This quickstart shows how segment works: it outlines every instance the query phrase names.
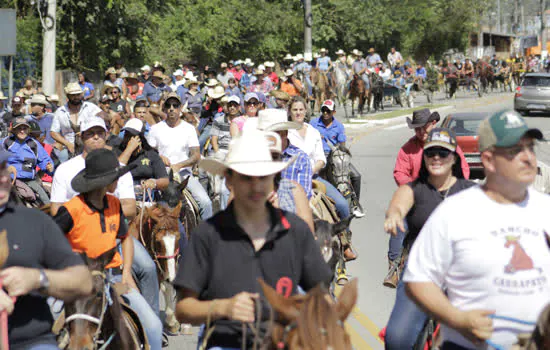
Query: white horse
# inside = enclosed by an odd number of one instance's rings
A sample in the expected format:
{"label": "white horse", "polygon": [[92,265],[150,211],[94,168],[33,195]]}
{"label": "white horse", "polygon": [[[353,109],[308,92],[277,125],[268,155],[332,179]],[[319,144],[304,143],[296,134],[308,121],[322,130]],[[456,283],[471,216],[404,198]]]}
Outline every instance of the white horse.
{"label": "white horse", "polygon": [[348,115],[346,107],[347,100],[348,86],[351,76],[351,72],[347,65],[343,65],[341,62],[337,62],[334,66],[333,72],[334,72],[335,91],[336,99],[340,105],[344,107],[346,119],[348,118]]}

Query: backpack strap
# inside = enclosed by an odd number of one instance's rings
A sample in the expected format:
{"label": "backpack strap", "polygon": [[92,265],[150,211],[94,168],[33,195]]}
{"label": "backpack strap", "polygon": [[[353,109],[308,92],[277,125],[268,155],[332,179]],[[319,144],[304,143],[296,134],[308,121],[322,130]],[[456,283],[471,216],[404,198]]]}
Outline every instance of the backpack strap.
{"label": "backpack strap", "polygon": [[[38,148],[37,141],[32,138],[29,138],[25,141],[34,154],[37,159],[38,157]],[[8,151],[15,142],[15,135],[11,135],[4,139],[3,145],[4,149]]]}

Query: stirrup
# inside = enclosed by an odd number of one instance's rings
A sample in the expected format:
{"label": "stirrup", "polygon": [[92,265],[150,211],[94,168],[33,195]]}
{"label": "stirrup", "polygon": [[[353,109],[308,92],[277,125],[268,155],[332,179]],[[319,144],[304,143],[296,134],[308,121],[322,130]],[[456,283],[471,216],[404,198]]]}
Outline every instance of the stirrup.
{"label": "stirrup", "polygon": [[349,280],[346,274],[346,273],[345,269],[338,269],[337,273],[337,277],[336,282],[338,285],[342,286],[348,283]]}

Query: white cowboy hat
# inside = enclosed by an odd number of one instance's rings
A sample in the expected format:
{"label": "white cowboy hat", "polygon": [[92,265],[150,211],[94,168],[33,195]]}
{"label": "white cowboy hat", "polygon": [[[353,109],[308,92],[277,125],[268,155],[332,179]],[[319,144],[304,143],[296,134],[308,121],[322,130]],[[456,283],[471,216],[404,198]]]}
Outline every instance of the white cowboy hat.
{"label": "white cowboy hat", "polygon": [[321,57],[319,53],[314,53],[313,56],[313,58],[320,58]]}
{"label": "white cowboy hat", "polygon": [[0,101],[3,100],[7,100],[8,98],[9,97],[5,96],[2,90],[0,90]]}
{"label": "white cowboy hat", "polygon": [[295,58],[297,60],[305,59],[304,58],[304,56],[300,53],[296,55]]}
{"label": "white cowboy hat", "polygon": [[183,71],[181,69],[177,69],[173,74],[174,78],[175,76],[179,76],[183,77],[184,75]]}
{"label": "white cowboy hat", "polygon": [[84,92],[79,84],[80,83],[74,82],[69,82],[64,89],[66,95],[76,95],[81,94]]}
{"label": "white cowboy hat", "polygon": [[195,74],[191,71],[187,71],[185,74],[184,78],[187,79],[198,79],[193,75]]}
{"label": "white cowboy hat", "polygon": [[148,65],[145,65],[139,69],[144,72],[147,71],[149,71],[147,72],[151,71],[151,67]]}
{"label": "white cowboy hat", "polygon": [[362,56],[362,52],[357,49],[355,49],[352,51],[352,55],[358,56]]}
{"label": "white cowboy hat", "polygon": [[304,58],[305,61],[307,62],[311,62],[313,59],[312,55],[306,55]]}
{"label": "white cowboy hat", "polygon": [[213,78],[206,81],[205,86],[210,87],[214,87],[218,85],[219,85],[219,81],[217,79]]}
{"label": "white cowboy hat", "polygon": [[288,77],[293,75],[294,74],[293,70],[289,68],[290,69],[286,69],[284,73],[285,76]]}
{"label": "white cowboy hat", "polygon": [[253,75],[260,75],[264,74],[264,70],[259,68],[257,69],[255,69],[253,73]]}
{"label": "white cowboy hat", "polygon": [[223,86],[218,85],[212,89],[209,89],[208,92],[208,96],[212,98],[213,99],[217,99],[222,97],[225,96],[225,90]]}
{"label": "white cowboy hat", "polygon": [[49,101],[58,102],[59,102],[59,96],[57,94],[53,94],[49,96],[48,99]]}
{"label": "white cowboy hat", "polygon": [[270,151],[273,152],[282,153],[283,149],[282,148],[282,141],[280,135],[275,132],[265,132],[265,136],[268,142]]}
{"label": "white cowboy hat", "polygon": [[28,103],[31,104],[38,104],[43,105],[45,106],[49,104],[45,96],[41,94],[36,94],[32,96]]}
{"label": "white cowboy hat", "polygon": [[340,49],[334,53],[337,55],[345,55],[345,52],[341,49]]}
{"label": "white cowboy hat", "polygon": [[258,67],[258,71],[259,70],[265,71],[265,66],[262,64],[261,63]]}
{"label": "white cowboy hat", "polygon": [[264,66],[267,67],[271,68],[275,67],[275,63],[271,61],[266,61],[265,63],[264,61]]}
{"label": "white cowboy hat", "polygon": [[253,63],[252,62],[250,58],[246,58],[244,61],[244,65],[245,64]]}
{"label": "white cowboy hat", "polygon": [[293,56],[289,53],[288,52],[284,58],[284,60],[293,60]]}
{"label": "white cowboy hat", "polygon": [[186,80],[184,84],[184,87],[188,89],[191,84],[199,84],[199,82],[196,77],[192,77],[187,79]]}
{"label": "white cowboy hat", "polygon": [[286,168],[290,162],[273,161],[270,150],[270,145],[264,133],[256,130],[251,129],[242,134],[242,136],[235,138],[231,141],[227,155],[224,162],[213,158],[208,158],[204,159],[199,162],[199,167],[212,174],[223,176],[227,169],[231,169],[236,172],[242,175],[259,177],[272,175],[278,173]]}
{"label": "white cowboy hat", "polygon": [[322,48],[318,51],[321,53],[323,52],[327,53],[329,51],[325,48]]}
{"label": "white cowboy hat", "polygon": [[264,131],[281,131],[293,129],[297,130],[302,128],[302,125],[296,122],[288,121],[288,115],[285,110],[277,109],[269,108],[271,109],[260,110],[258,114],[257,129]]}

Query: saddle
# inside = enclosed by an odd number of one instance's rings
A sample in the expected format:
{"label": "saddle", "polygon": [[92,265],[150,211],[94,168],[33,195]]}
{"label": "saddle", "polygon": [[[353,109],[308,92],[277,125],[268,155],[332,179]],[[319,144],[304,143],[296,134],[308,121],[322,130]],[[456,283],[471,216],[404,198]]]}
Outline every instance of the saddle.
{"label": "saddle", "polygon": [[198,204],[192,196],[190,192],[186,189],[184,189],[183,192],[184,197],[186,201],[190,204],[195,214],[196,212],[198,218],[199,217],[200,217],[199,213],[199,209]]}
{"label": "saddle", "polygon": [[36,201],[37,199],[36,195],[32,189],[26,184],[23,181],[16,179],[14,184],[17,194],[24,200],[31,203]]}
{"label": "saddle", "polygon": [[121,283],[116,283],[112,285],[115,290],[122,308],[123,312],[128,316],[127,321],[132,328],[136,331],[139,337],[139,343],[143,344],[143,350],[150,350],[150,347],[145,330],[139,319],[137,314],[125,301],[122,295],[129,291],[129,287]]}
{"label": "saddle", "polygon": [[312,180],[312,190],[320,192],[326,195],[326,186],[320,181],[316,180]]}

